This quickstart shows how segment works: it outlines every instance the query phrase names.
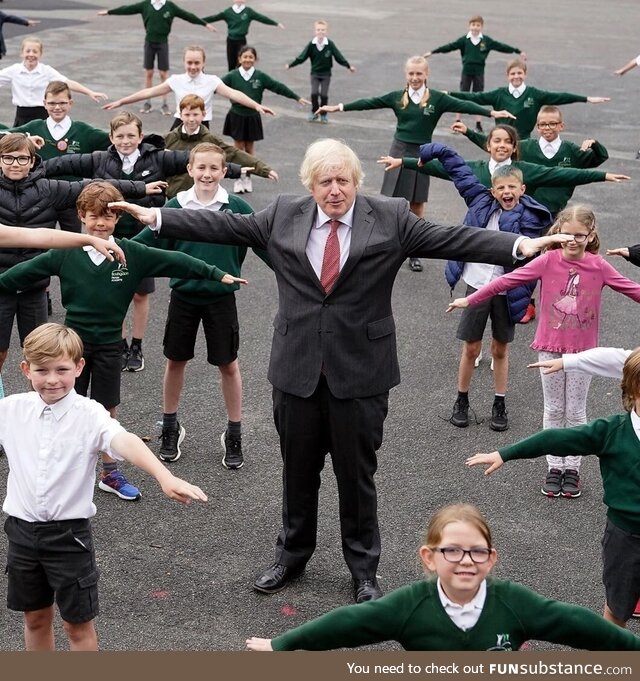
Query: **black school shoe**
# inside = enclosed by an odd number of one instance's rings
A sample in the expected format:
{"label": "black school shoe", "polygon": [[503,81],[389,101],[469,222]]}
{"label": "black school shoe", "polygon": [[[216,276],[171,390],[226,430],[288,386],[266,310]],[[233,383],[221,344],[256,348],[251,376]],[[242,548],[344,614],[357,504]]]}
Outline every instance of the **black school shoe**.
{"label": "black school shoe", "polygon": [[409,267],[412,272],[421,272],[423,271],[423,267],[421,262],[420,259],[416,258],[410,258],[409,261]]}
{"label": "black school shoe", "polygon": [[469,409],[469,404],[468,400],[460,397],[458,397],[454,404],[452,414],[449,420],[451,424],[457,427],[462,428],[468,427],[469,423],[469,419],[468,415]]}
{"label": "black school shoe", "polygon": [[508,430],[508,414],[504,400],[495,401],[492,408],[492,414],[490,424],[490,429],[500,432]]}

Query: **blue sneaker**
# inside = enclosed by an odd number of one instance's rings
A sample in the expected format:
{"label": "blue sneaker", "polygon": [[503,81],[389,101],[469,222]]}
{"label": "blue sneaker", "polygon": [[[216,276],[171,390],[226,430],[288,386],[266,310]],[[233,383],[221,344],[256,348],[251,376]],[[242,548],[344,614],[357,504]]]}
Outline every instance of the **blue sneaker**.
{"label": "blue sneaker", "polygon": [[100,480],[98,486],[103,491],[115,494],[120,498],[124,500],[133,501],[140,499],[142,495],[139,489],[128,482],[125,476],[119,470],[115,470],[104,476]]}

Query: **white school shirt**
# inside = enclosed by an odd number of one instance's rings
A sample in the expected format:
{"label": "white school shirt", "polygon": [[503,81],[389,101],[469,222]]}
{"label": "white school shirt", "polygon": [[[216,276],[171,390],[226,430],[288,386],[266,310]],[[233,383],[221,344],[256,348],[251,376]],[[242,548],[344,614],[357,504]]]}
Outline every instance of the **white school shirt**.
{"label": "white school shirt", "polygon": [[470,629],[477,624],[483,609],[486,598],[487,589],[486,580],[483,580],[476,595],[470,602],[463,605],[455,603],[448,598],[444,592],[441,585],[441,581],[438,577],[437,584],[438,594],[442,605],[445,611],[455,625],[461,630],[466,631]]}
{"label": "white school shirt", "polygon": [[176,198],[183,209],[204,209],[214,211],[219,211],[222,206],[229,203],[229,197],[228,193],[223,187],[219,186],[217,191],[212,200],[207,203],[203,203],[197,196],[194,185],[187,190],[183,191],[177,193]]}
{"label": "white school shirt", "polygon": [[549,159],[553,158],[557,153],[561,145],[562,141],[559,136],[551,142],[547,142],[542,136],[538,140],[540,148],[544,156]]}
{"label": "white school shirt", "polygon": [[328,45],[328,38],[325,36],[322,40],[322,41],[317,37],[319,36],[314,36],[314,37],[311,42],[313,44],[317,47],[318,51],[323,51],[324,47]]}
{"label": "white school shirt", "polygon": [[510,83],[508,86],[509,91],[515,98],[519,98],[524,92],[526,88],[526,83],[523,83],[522,85],[517,88],[514,88]]}
{"label": "white school shirt", "polygon": [[[462,276],[464,282],[473,288],[478,289],[504,274],[504,268],[498,265],[483,263],[468,262],[464,264]],[[499,231],[499,219],[503,209],[498,209],[493,212],[490,217],[486,227],[487,230]],[[505,292],[499,295],[506,295]]]}
{"label": "white school shirt", "polygon": [[166,0],[151,0],[151,3],[155,10],[160,10],[166,4]]}
{"label": "white school shirt", "polygon": [[408,88],[408,94],[411,100],[416,104],[420,104],[421,101],[426,91],[426,86],[423,86],[417,90],[411,89],[413,88]]}
{"label": "white school shirt", "polygon": [[240,13],[244,10],[246,4],[242,3],[234,3],[232,6],[233,11],[239,14]]}
{"label": "white school shirt", "polygon": [[126,431],[98,402],[79,395],[73,390],[55,404],[47,405],[36,391],[8,396],[0,401],[0,443],[4,448],[9,465],[6,496],[2,510],[9,515],[30,522],[41,522],[87,518],[94,516],[97,510],[93,502],[97,460],[100,452],[104,451],[114,458],[123,459],[109,447],[115,435]]}
{"label": "white school shirt", "polygon": [[12,102],[15,106],[30,107],[43,106],[45,90],[51,81],[56,80],[67,82],[69,79],[52,67],[40,62],[31,72],[21,63],[17,63],[0,70],[0,87],[10,84],[12,91]]}
{"label": "white school shirt", "polygon": [[255,67],[252,66],[249,70],[245,70],[241,65],[238,69],[238,70],[240,74],[245,81],[249,81],[255,72]]}
{"label": "white school shirt", "polygon": [[53,139],[57,141],[63,138],[69,131],[72,124],[72,121],[68,115],[63,120],[57,123],[50,117],[47,118],[45,122],[50,133]]}
{"label": "white school shirt", "polygon": [[500,162],[496,162],[494,159],[490,159],[488,163],[488,169],[492,177],[497,168],[511,165],[512,163],[510,158]]}
{"label": "white school shirt", "polygon": [[471,41],[474,46],[477,46],[483,39],[483,35],[484,34],[480,33],[476,36],[474,36],[469,30],[466,37]]}
{"label": "white school shirt", "polygon": [[205,101],[205,112],[204,121],[210,121],[212,117],[212,110],[214,93],[222,82],[218,76],[207,74],[201,72],[196,78],[192,78],[186,73],[169,76],[165,83],[173,92],[176,100],[176,111],[174,115],[176,118],[180,118],[180,112],[179,103],[183,97],[190,94],[194,94],[199,96]]}
{"label": "white school shirt", "polygon": [[640,441],[640,417],[636,414],[635,409],[630,412],[631,422],[636,436]]}
{"label": "white school shirt", "polygon": [[[102,253],[90,245],[86,245],[82,247],[87,254],[95,265],[98,266],[102,264],[106,260],[106,256]],[[111,243],[116,243],[112,235],[106,240]]]}
{"label": "white school shirt", "polygon": [[[326,215],[318,205],[315,221],[309,235],[305,251],[308,259],[319,280],[320,280],[326,242],[330,232],[329,220],[333,219]],[[346,214],[339,219],[341,224],[338,228],[337,233],[340,246],[340,260],[339,269],[341,271],[349,255],[355,202]]]}
{"label": "white school shirt", "polygon": [[130,175],[133,170],[135,164],[140,156],[140,151],[141,150],[137,149],[127,156],[117,152],[122,162],[122,170],[124,174]]}

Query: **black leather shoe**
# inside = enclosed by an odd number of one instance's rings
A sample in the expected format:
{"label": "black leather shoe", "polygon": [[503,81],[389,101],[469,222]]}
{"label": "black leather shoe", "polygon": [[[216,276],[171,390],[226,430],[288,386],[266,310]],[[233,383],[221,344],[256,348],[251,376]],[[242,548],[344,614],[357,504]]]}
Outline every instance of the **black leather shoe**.
{"label": "black leather shoe", "polygon": [[420,259],[416,258],[410,258],[409,261],[409,267],[412,272],[421,272],[423,271],[423,267],[421,262]]}
{"label": "black leather shoe", "polygon": [[279,592],[286,587],[289,583],[303,572],[304,568],[295,568],[286,566],[278,563],[274,563],[264,570],[256,579],[253,586],[254,589],[260,592],[270,594]]}
{"label": "black leather shoe", "polygon": [[373,600],[377,600],[384,594],[378,585],[376,578],[373,579],[364,579],[358,580],[354,579],[354,595],[356,603],[358,604]]}

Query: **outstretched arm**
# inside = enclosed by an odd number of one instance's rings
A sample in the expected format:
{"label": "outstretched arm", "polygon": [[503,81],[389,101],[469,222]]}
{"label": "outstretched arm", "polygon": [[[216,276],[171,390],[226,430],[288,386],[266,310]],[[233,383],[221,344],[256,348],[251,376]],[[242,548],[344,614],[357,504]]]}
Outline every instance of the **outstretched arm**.
{"label": "outstretched arm", "polygon": [[621,76],[625,75],[628,72],[634,68],[638,65],[638,58],[634,58],[622,67],[614,71],[614,75]]}
{"label": "outstretched arm", "polygon": [[165,95],[171,92],[171,88],[165,83],[160,83],[158,85],[140,90],[132,94],[119,99],[104,105],[102,108],[106,110],[112,110],[125,105],[149,99],[155,97]]}
{"label": "outstretched arm", "polygon": [[273,651],[271,643],[272,639],[252,637],[246,640],[246,644],[247,650],[254,651]]}
{"label": "outstretched arm", "polygon": [[240,91],[230,87],[221,82],[218,86],[215,91],[216,94],[223,96],[234,102],[256,111],[263,115],[276,115],[273,110],[258,103]]}
{"label": "outstretched arm", "polygon": [[485,475],[490,475],[501,467],[504,462],[498,451],[495,451],[490,453],[478,453],[470,457],[465,461],[465,465],[471,467],[477,465],[488,465],[488,468],[484,472]]}
{"label": "outstretched arm", "polygon": [[108,97],[105,93],[93,91],[80,83],[76,81],[71,80],[67,80],[67,84],[70,90],[83,94],[91,98],[93,101],[98,102],[108,99]]}

